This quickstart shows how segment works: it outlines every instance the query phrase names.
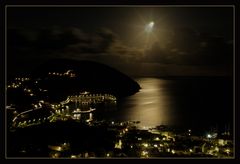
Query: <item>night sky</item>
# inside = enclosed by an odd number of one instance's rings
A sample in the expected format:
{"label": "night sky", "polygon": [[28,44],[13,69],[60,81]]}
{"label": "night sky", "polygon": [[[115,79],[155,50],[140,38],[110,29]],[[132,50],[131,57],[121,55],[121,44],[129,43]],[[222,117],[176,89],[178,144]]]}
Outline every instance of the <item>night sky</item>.
{"label": "night sky", "polygon": [[[7,70],[8,74],[13,75],[23,72],[28,72],[35,68],[40,64],[50,59],[59,58],[66,58],[78,60],[91,60],[107,64],[130,76],[231,76],[233,65],[233,7],[169,7],[164,6],[154,7],[49,7],[15,7],[7,6]],[[151,22],[154,23],[150,30],[145,30]]]}

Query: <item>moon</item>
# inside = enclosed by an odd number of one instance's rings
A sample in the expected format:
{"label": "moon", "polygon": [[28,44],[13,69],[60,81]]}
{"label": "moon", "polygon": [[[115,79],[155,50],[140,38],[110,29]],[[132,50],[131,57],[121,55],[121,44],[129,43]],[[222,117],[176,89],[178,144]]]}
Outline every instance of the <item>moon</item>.
{"label": "moon", "polygon": [[154,26],[154,22],[152,21],[145,26],[145,31],[148,33],[152,32]]}

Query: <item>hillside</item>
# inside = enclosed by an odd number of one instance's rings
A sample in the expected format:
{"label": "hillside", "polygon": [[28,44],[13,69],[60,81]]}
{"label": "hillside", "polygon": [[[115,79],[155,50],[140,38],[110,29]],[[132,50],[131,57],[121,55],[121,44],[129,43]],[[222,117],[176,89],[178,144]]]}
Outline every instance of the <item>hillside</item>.
{"label": "hillside", "polygon": [[[37,69],[33,71],[31,76],[35,79],[41,79],[39,83],[40,87],[49,90],[49,96],[57,96],[61,95],[72,94],[76,94],[80,92],[85,90],[97,93],[109,93],[114,95],[118,97],[122,97],[131,95],[139,91],[140,87],[139,84],[126,75],[125,75],[117,70],[106,65],[100,63],[89,61],[78,61],[66,59],[56,59],[40,65]],[[65,76],[68,71],[75,75],[73,77]],[[61,73],[61,75],[51,75],[54,73]]]}

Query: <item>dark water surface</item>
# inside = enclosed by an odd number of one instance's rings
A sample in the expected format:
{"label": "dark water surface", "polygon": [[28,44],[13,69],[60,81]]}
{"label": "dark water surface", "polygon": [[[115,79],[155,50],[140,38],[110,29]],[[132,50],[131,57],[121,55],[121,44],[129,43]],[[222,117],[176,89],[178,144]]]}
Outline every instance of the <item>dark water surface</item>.
{"label": "dark water surface", "polygon": [[189,127],[198,128],[213,128],[211,127],[222,129],[226,126],[233,127],[233,81],[231,78],[213,77],[198,77],[196,78],[139,78],[135,79],[140,85],[142,89],[137,93],[118,102],[118,106],[116,111],[106,114],[106,117],[114,120],[125,121],[131,120],[140,121],[140,127],[152,127],[163,124],[168,125]]}

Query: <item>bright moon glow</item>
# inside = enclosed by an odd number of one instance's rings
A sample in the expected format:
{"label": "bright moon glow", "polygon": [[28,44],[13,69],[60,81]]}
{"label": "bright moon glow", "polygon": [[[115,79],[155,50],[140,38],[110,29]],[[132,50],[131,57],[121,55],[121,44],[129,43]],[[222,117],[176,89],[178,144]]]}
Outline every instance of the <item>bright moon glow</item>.
{"label": "bright moon glow", "polygon": [[154,22],[152,21],[146,25],[145,30],[145,31],[149,33],[150,32],[152,31],[154,26]]}

